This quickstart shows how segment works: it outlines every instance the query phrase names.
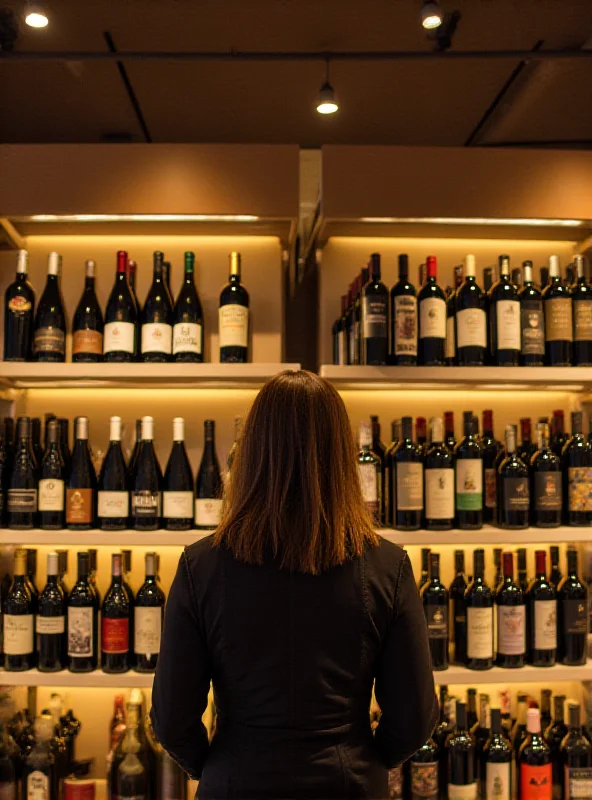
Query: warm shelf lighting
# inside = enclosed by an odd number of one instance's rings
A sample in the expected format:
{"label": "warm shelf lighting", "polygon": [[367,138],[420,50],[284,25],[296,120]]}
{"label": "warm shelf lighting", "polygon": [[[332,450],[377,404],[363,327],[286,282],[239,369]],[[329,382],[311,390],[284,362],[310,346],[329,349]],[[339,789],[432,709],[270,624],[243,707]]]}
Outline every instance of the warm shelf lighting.
{"label": "warm shelf lighting", "polygon": [[575,219],[531,218],[494,218],[474,217],[468,218],[454,217],[362,217],[357,220],[364,223],[426,224],[459,225],[506,226],[561,227],[569,228],[592,224],[592,221]]}
{"label": "warm shelf lighting", "polygon": [[239,214],[66,214],[62,215],[44,214],[31,215],[33,216],[10,218],[17,222],[38,222],[42,223],[61,222],[242,222],[246,223],[259,221],[260,217],[255,215]]}

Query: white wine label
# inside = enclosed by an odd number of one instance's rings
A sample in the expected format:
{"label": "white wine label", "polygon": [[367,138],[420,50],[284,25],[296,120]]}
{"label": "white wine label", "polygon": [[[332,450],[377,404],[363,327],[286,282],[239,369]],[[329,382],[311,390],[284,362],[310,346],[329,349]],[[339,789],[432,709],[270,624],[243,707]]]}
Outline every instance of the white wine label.
{"label": "white wine label", "polygon": [[198,323],[183,322],[175,324],[173,328],[173,339],[172,350],[173,354],[190,352],[189,353],[202,354],[202,326]]}
{"label": "white wine label", "polygon": [[457,343],[457,348],[472,346],[487,347],[487,342],[486,325],[487,323],[485,310],[474,308],[469,308],[457,312],[456,317]]}
{"label": "white wine label", "polygon": [[388,315],[388,297],[370,296],[372,297],[365,297],[363,303],[363,338],[382,338],[386,339],[388,335],[387,321]]}
{"label": "white wine label", "polygon": [[193,508],[194,496],[192,491],[181,491],[175,492],[165,491],[163,494],[163,518],[185,518],[192,519],[193,515]]}
{"label": "white wine label", "polygon": [[4,653],[8,655],[23,655],[33,653],[34,645],[34,614],[20,615],[16,615],[4,614]]}
{"label": "white wine label", "polygon": [[487,608],[467,607],[467,654],[469,658],[482,659],[488,659],[493,657],[493,607]]}
{"label": "white wine label", "polygon": [[33,512],[37,511],[37,489],[11,489],[7,490],[7,508],[9,512],[16,512],[20,513],[27,512]]}
{"label": "white wine label", "polygon": [[417,340],[418,336],[417,323],[417,299],[415,296],[403,295],[395,297],[395,303],[394,312],[395,316],[394,325],[394,352],[395,356],[406,355],[413,356],[417,356]]}
{"label": "white wine label", "polygon": [[38,634],[63,634],[65,631],[65,617],[63,616],[47,617],[37,616],[36,621],[36,629]]}
{"label": "white wine label", "polygon": [[496,304],[497,344],[497,349],[506,350],[521,350],[521,321],[520,302],[512,300],[499,300]]}
{"label": "white wine label", "polygon": [[557,646],[557,604],[556,600],[534,601],[535,612],[534,615],[534,648],[544,650],[554,650]]}
{"label": "white wine label", "polygon": [[129,492],[125,491],[98,491],[98,517],[103,518],[116,518],[127,517],[129,513]]}
{"label": "white wine label", "polygon": [[65,499],[64,480],[53,479],[40,479],[38,489],[38,507],[39,511],[63,511],[65,506]]}
{"label": "white wine label", "polygon": [[456,509],[464,511],[481,510],[483,503],[483,464],[482,459],[459,459],[456,463]]}
{"label": "white wine label", "polygon": [[397,462],[396,467],[396,478],[397,482],[396,491],[396,504],[397,510],[404,511],[423,510],[423,465],[420,463],[413,463]]}
{"label": "white wine label", "polygon": [[572,767],[564,766],[565,786],[565,792],[564,797],[568,800],[590,800],[592,797],[592,767]]}
{"label": "white wine label", "polygon": [[358,473],[364,502],[369,503],[376,503],[378,500],[378,474],[376,468],[373,464],[358,464]]}
{"label": "white wine label", "polygon": [[160,516],[160,509],[161,501],[159,492],[152,492],[149,490],[132,491],[131,498],[131,502],[132,514],[139,517],[147,517],[156,518]]}
{"label": "white wine label", "polygon": [[242,305],[230,304],[219,307],[219,345],[221,348],[235,346],[244,347],[248,347],[249,309]]}
{"label": "white wine label", "polygon": [[448,783],[448,800],[477,800],[477,782],[464,785],[457,785]]}
{"label": "white wine label", "polygon": [[27,776],[26,789],[27,793],[26,800],[51,800],[49,777],[44,773],[36,769]]}
{"label": "white wine label", "polygon": [[340,330],[337,335],[338,364],[339,365],[347,365],[347,357],[346,338],[345,331]]}
{"label": "white wine label", "polygon": [[89,607],[74,607],[70,606],[68,610],[67,632],[68,644],[68,655],[71,657],[91,657],[93,654],[93,609]]}
{"label": "white wine label", "polygon": [[217,527],[220,522],[222,510],[222,500],[213,498],[196,498],[195,503],[195,524],[200,527],[213,528]]}
{"label": "white wine label", "polygon": [[141,353],[148,353],[155,352],[169,354],[172,352],[172,326],[165,323],[144,323],[141,328]]}
{"label": "white wine label", "polygon": [[498,644],[497,651],[503,655],[520,655],[525,653],[526,647],[526,615],[525,606],[505,606],[497,605],[497,616]]}
{"label": "white wine label", "polygon": [[488,763],[486,765],[486,795],[487,800],[511,800],[512,795],[511,790],[511,763]]}
{"label": "white wine label", "polygon": [[574,304],[574,341],[592,341],[592,302],[588,301],[576,301]]}
{"label": "white wine label", "polygon": [[572,302],[571,298],[554,298],[549,300],[545,301],[544,309],[545,313],[545,333],[547,342],[556,341],[573,341]]}
{"label": "white wine label", "polygon": [[419,334],[420,338],[446,338],[446,304],[444,300],[439,298],[428,298],[420,301],[420,319]]}
{"label": "white wine label", "polygon": [[112,352],[122,352],[134,354],[135,324],[128,322],[116,321],[107,323],[104,328],[103,348],[105,354]]}
{"label": "white wine label", "polygon": [[426,519],[450,519],[454,518],[454,469],[437,468],[425,470],[425,487]]}
{"label": "white wine label", "polygon": [[456,354],[456,343],[455,320],[454,316],[448,316],[446,323],[446,335],[445,354],[445,358],[454,358]]}
{"label": "white wine label", "polygon": [[545,341],[544,318],[543,310],[541,301],[536,308],[526,308],[522,307],[521,312],[522,342],[522,355],[545,355]]}
{"label": "white wine label", "polygon": [[134,653],[146,656],[158,655],[160,649],[162,626],[162,609],[159,607],[147,607],[137,606],[135,609]]}

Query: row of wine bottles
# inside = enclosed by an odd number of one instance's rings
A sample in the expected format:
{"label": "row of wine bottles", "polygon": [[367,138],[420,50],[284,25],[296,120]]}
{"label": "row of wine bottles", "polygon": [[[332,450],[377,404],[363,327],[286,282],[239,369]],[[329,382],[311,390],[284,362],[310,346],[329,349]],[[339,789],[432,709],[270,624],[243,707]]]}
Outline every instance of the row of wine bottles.
{"label": "row of wine bottles", "polygon": [[493,437],[493,411],[485,410],[481,436],[478,421],[471,410],[463,413],[464,435],[457,443],[454,436],[452,413],[431,419],[429,442],[426,433],[425,418],[416,418],[416,437],[414,441],[412,416],[393,422],[391,443],[387,449],[380,439],[380,425],[377,417],[360,424],[358,469],[363,496],[378,525],[391,525],[400,530],[445,530],[455,527],[468,530],[481,528],[484,523],[493,523],[507,529],[522,529],[531,525],[539,527],[584,526],[592,524],[592,442],[583,435],[583,412],[571,412],[572,437],[566,437],[563,427],[563,411],[554,412],[551,437],[547,416],[536,423],[536,443],[530,439],[531,422],[528,418],[521,419],[522,443],[517,446],[517,428],[512,425],[506,426],[504,447]]}
{"label": "row of wine bottles", "polygon": [[575,275],[562,276],[559,257],[553,254],[539,288],[535,285],[531,260],[523,262],[521,271],[511,270],[509,255],[499,255],[499,278],[491,285],[491,268],[484,277],[485,291],[477,284],[475,256],[466,255],[463,267],[455,267],[455,288],[444,291],[438,283],[436,256],[428,256],[420,271],[419,292],[409,280],[409,260],[406,254],[399,255],[399,279],[390,292],[381,279],[381,257],[375,253],[341,298],[341,313],[333,325],[333,363],[339,365],[365,365],[481,366],[486,364],[501,366],[585,366],[592,365],[592,285],[586,280],[584,256],[574,256]]}
{"label": "row of wine bottles", "polygon": [[[184,258],[184,278],[175,302],[170,287],[170,265],[159,250],[154,253],[153,280],[142,307],[135,290],[136,266],[125,251],[118,251],[116,277],[103,315],[95,293],[95,262],[87,259],[84,289],[72,320],[72,361],[77,362],[168,362],[202,362],[204,358],[204,323],[202,307],[194,280],[194,252],[186,252]],[[66,337],[69,325],[60,287],[61,256],[55,252],[49,253],[47,281],[36,310],[35,293],[27,277],[27,251],[21,249],[18,258],[16,277],[5,294],[4,361],[21,361],[64,362],[66,358]],[[219,345],[221,362],[247,362],[249,347],[249,296],[241,281],[241,256],[234,251],[230,256],[230,278],[219,297]]]}

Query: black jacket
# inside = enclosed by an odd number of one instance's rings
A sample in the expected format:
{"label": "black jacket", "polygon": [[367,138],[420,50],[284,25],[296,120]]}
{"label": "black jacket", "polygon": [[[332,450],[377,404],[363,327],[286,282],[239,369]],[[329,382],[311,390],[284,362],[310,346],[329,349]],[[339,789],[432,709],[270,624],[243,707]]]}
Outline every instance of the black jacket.
{"label": "black jacket", "polygon": [[[153,692],[152,723],[162,745],[192,777],[199,778],[199,800],[226,798],[318,798],[382,798],[387,796],[387,769],[401,763],[428,739],[436,720],[437,709],[424,615],[408,557],[400,547],[382,540],[379,548],[367,550],[365,556],[317,576],[281,571],[273,563],[257,567],[236,561],[228,551],[215,548],[210,536],[186,549],[170,592]],[[218,717],[216,733],[210,745],[201,719],[212,680]],[[369,707],[373,683],[383,715],[374,737],[370,729]]]}

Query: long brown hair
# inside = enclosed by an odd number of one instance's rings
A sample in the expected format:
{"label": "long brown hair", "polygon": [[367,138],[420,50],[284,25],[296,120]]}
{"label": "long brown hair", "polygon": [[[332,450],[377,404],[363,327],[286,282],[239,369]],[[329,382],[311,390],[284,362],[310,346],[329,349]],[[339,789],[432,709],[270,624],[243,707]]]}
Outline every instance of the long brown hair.
{"label": "long brown hair", "polygon": [[315,574],[363,554],[365,545],[378,546],[371,516],[363,502],[357,470],[356,450],[345,406],[337,391],[325,380],[308,371],[284,371],[270,380],[259,393],[246,420],[236,449],[226,493],[222,521],[215,535],[215,545],[227,547],[237,559],[253,564],[262,564],[265,560],[277,559],[283,569]]}

